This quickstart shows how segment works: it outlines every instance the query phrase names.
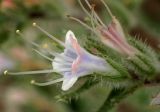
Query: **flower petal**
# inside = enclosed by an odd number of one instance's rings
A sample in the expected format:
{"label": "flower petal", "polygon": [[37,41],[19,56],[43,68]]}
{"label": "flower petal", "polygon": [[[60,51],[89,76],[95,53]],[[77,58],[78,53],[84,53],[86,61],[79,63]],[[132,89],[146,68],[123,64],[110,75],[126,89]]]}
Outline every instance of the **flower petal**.
{"label": "flower petal", "polygon": [[70,73],[71,74],[66,76],[65,74],[62,86],[62,90],[66,91],[72,87],[75,83],[77,80],[78,78],[75,74],[74,76]]}
{"label": "flower petal", "polygon": [[72,47],[76,52],[79,56],[81,53],[81,49],[80,45],[79,45],[77,40],[73,32],[69,30],[66,35],[66,40],[65,44],[68,46]]}
{"label": "flower petal", "polygon": [[125,40],[125,37],[123,29],[119,21],[115,18],[112,20],[111,26],[119,33],[120,37],[123,37],[121,38]]}
{"label": "flower petal", "polygon": [[65,45],[70,46],[72,46],[72,43],[71,38],[75,40],[77,43],[77,39],[75,37],[74,33],[70,30],[69,30],[66,35],[65,44]]}

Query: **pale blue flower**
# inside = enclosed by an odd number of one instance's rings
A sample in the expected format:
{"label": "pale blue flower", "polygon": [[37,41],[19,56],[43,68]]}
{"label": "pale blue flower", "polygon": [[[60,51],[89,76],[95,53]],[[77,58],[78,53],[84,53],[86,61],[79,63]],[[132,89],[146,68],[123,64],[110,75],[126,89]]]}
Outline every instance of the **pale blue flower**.
{"label": "pale blue flower", "polygon": [[75,36],[72,31],[68,31],[66,35],[65,48],[64,52],[60,54],[60,58],[59,56],[55,57],[55,58],[52,64],[53,65],[53,69],[57,72],[63,75],[64,76],[63,85],[62,83],[62,88],[63,90],[67,90],[76,82],[79,77],[85,76],[94,73],[92,72],[96,72],[100,71],[101,72],[108,71],[109,67],[109,66],[104,59],[93,55],[88,52],[78,44],[78,42]]}
{"label": "pale blue flower", "polygon": [[[79,44],[73,32],[72,31],[68,31],[65,38],[65,43],[57,39],[49,34],[37,25],[34,22],[34,26],[35,26],[39,29],[46,34],[55,41],[59,43],[60,45],[64,46],[64,52],[59,54],[52,51],[50,51],[48,52],[54,56],[54,59],[52,59],[46,56],[40,52],[36,50],[35,51],[47,59],[48,59],[51,61],[52,61],[53,70],[49,70],[35,71],[26,72],[12,73],[5,71],[4,74],[16,75],[29,74],[35,74],[50,73],[54,72],[58,73],[62,75],[62,78],[43,83],[39,83],[34,81],[34,80],[31,81],[32,83],[37,85],[44,86],[56,83],[62,81],[62,90],[66,91],[72,87],[78,79],[80,77],[86,76],[87,75],[92,74],[95,72],[106,72],[110,70],[110,65],[102,58],[91,54],[79,45]],[[33,45],[38,46],[38,45],[32,42]],[[17,30],[17,33],[19,33],[19,30]]]}

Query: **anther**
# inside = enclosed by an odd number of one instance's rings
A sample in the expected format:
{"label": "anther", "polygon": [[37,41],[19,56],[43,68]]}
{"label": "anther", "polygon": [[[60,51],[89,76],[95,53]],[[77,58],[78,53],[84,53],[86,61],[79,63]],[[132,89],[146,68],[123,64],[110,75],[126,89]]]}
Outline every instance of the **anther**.
{"label": "anther", "polygon": [[97,5],[93,4],[91,6],[92,9],[95,9],[95,6]]}
{"label": "anther", "polygon": [[6,69],[4,72],[4,75],[7,75],[8,71]]}
{"label": "anther", "polygon": [[16,33],[19,34],[20,32],[20,30],[16,30]]}
{"label": "anther", "polygon": [[31,24],[45,34],[50,38],[52,39],[61,45],[65,47],[65,44],[61,41],[57,39],[57,38],[53,36],[42,28],[38,25],[35,23]]}
{"label": "anther", "polygon": [[36,23],[35,22],[31,25],[36,26]]}
{"label": "anther", "polygon": [[33,84],[35,83],[35,80],[31,80],[30,83]]}
{"label": "anther", "polygon": [[65,16],[68,17],[68,18],[72,16],[68,14]]}
{"label": "anther", "polygon": [[45,45],[44,43],[42,47],[45,49],[49,48],[48,47],[48,44],[46,42]]}

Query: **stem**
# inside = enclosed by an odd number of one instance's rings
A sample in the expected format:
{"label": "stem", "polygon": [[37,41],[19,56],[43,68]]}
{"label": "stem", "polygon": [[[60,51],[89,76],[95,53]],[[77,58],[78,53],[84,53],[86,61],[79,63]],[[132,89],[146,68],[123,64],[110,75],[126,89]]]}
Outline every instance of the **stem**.
{"label": "stem", "polygon": [[118,103],[124,98],[135,91],[137,87],[138,86],[133,86],[129,88],[114,89],[112,90],[107,98],[103,104],[99,109],[97,112],[107,112],[112,108],[113,108],[116,103]]}

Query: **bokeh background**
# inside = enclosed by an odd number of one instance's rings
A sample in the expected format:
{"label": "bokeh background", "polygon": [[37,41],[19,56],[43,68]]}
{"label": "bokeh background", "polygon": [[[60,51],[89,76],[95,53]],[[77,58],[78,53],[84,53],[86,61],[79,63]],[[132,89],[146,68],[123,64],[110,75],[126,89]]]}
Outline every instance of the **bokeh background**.
{"label": "bokeh background", "polygon": [[[0,75],[0,112],[96,112],[104,102],[108,96],[110,89],[99,84],[83,92],[73,101],[58,98],[65,93],[61,91],[61,84],[57,84],[44,87],[35,86],[30,84],[30,80],[35,79],[39,81],[45,81],[53,79],[57,74],[36,75],[18,76],[4,76],[2,71],[7,70],[13,71],[23,71],[34,70],[47,69],[52,67],[49,61],[46,60],[39,55],[33,52],[33,48],[26,40],[34,41],[40,45],[43,45],[47,43],[52,50],[59,51],[57,43],[52,42],[46,35],[31,26],[34,21],[47,31],[63,41],[67,30],[72,30],[78,37],[81,44],[89,32],[84,27],[77,23],[68,19],[65,15],[72,15],[82,20],[88,22],[85,14],[80,7],[77,0],[0,0]],[[146,43],[158,52],[160,49],[160,0],[105,0],[111,9],[113,13],[120,21],[125,31],[129,33],[134,38],[136,38]],[[150,106],[151,101],[160,91],[159,85],[152,86],[148,85],[144,85],[117,104],[110,112],[160,112],[160,108],[157,106]],[[99,0],[89,0],[91,3],[96,4],[95,10],[107,24],[108,22],[109,24],[110,18],[103,5]],[[22,38],[15,33],[16,29],[20,29],[23,35]],[[78,81],[78,82],[75,86],[83,85],[84,81],[83,79]],[[84,0],[82,0],[83,4]]]}

